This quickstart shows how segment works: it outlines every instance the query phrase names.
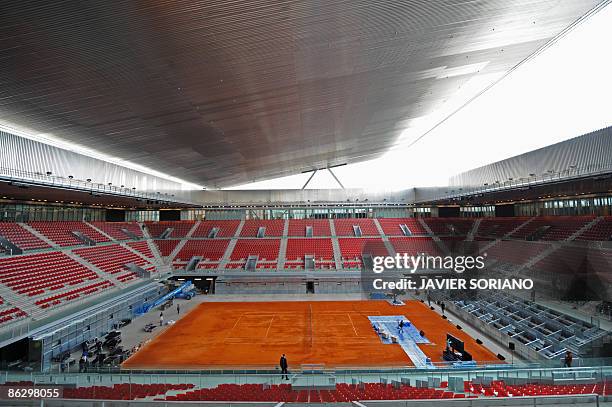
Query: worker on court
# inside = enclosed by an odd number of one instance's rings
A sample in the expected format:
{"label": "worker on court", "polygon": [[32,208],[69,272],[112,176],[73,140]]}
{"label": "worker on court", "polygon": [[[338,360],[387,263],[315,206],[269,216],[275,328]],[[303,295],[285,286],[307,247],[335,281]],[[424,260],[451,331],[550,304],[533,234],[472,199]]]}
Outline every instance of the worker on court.
{"label": "worker on court", "polygon": [[288,375],[288,363],[285,354],[282,354],[281,358],[280,359],[281,377],[281,380],[289,380]]}

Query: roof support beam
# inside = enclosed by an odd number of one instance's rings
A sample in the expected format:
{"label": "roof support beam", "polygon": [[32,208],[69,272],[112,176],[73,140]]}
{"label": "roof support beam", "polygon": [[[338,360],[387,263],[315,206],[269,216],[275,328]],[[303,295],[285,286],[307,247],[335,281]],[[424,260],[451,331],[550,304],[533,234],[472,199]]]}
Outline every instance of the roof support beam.
{"label": "roof support beam", "polygon": [[310,182],[314,176],[317,172],[319,170],[315,169],[312,173],[311,175],[301,189],[304,190],[306,187]]}
{"label": "roof support beam", "polygon": [[330,173],[332,176],[340,186],[342,189],[346,189],[345,188],[338,178],[335,175],[331,169],[332,168],[327,168],[327,169]]}

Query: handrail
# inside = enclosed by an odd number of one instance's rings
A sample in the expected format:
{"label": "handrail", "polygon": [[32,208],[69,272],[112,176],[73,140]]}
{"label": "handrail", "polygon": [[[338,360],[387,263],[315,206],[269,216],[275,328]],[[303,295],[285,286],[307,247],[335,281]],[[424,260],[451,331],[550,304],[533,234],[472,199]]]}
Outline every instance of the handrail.
{"label": "handrail", "polygon": [[550,171],[542,175],[530,174],[526,177],[513,178],[503,181],[497,180],[489,185],[488,183],[480,186],[448,186],[445,194],[427,198],[417,202],[433,202],[441,200],[454,199],[479,194],[497,192],[522,187],[528,187],[535,186],[557,181],[563,181],[590,176],[606,174],[612,172],[612,162],[606,163],[594,163],[580,167],[574,167],[559,171]]}
{"label": "handrail", "polygon": [[195,203],[175,196],[174,194],[166,192],[143,192],[135,190],[135,188],[129,188],[97,183],[70,178],[10,168],[0,167],[0,179],[16,182],[30,183],[79,190],[91,193],[109,194],[134,198],[140,198],[166,202],[196,205]]}
{"label": "handrail", "polygon": [[[498,363],[482,364],[470,366],[454,366],[449,362],[433,362],[434,367],[419,368],[414,366],[377,367],[357,366],[342,366],[334,367],[324,366],[314,369],[289,367],[291,374],[324,375],[397,374],[409,375],[413,374],[420,375],[424,374],[443,375],[447,374],[456,375],[466,374],[475,375],[506,374],[535,373],[542,375],[557,373],[574,373],[589,372],[612,375],[612,358],[594,358],[590,359],[574,359],[583,365],[569,368],[562,367],[562,360],[544,361],[544,360],[503,364]],[[51,375],[85,376],[94,374],[105,375],[133,375],[156,376],[162,375],[231,376],[239,375],[244,376],[264,376],[279,374],[278,367],[271,365],[257,368],[252,366],[239,366],[198,369],[124,369],[119,367],[97,368],[89,367],[86,372],[81,373],[70,371],[25,372],[5,370],[0,370],[0,379],[9,375],[47,378]]]}

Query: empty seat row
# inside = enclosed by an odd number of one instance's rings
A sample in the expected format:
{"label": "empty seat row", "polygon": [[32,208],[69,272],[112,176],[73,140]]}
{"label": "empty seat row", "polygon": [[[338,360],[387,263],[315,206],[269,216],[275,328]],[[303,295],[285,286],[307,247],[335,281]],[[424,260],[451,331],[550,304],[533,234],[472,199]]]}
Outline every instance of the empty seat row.
{"label": "empty seat row", "polygon": [[[135,222],[92,222],[93,225],[107,234],[113,238],[117,240],[128,240],[133,238],[132,235],[138,238],[142,238],[143,234],[141,229],[139,225]],[[127,231],[128,233],[124,232]]]}
{"label": "empty seat row", "polygon": [[134,264],[143,268],[149,265],[147,261],[138,255],[127,249],[119,245],[113,245],[99,246],[90,248],[76,249],[73,252],[106,273],[115,274],[125,272],[127,264]]}
{"label": "empty seat row", "polygon": [[209,235],[213,229],[217,229],[216,237],[221,238],[233,237],[240,223],[240,220],[207,220],[200,223],[192,235],[192,237],[209,237]]}
{"label": "empty seat row", "polygon": [[63,392],[63,397],[69,399],[89,399],[126,400],[132,400],[161,395],[173,390],[177,391],[190,389],[195,386],[192,384],[144,384],[127,383],[123,384],[116,384],[111,387],[105,386],[78,387],[74,388],[66,387]]}
{"label": "empty seat row", "polygon": [[495,380],[488,384],[484,385],[467,381],[464,384],[464,392],[479,394],[486,397],[511,397],[534,396],[548,396],[571,395],[596,394],[606,396],[612,394],[612,382],[601,382],[589,384],[569,384],[561,385],[534,383],[515,385],[506,384],[503,380]]}
{"label": "empty seat row", "polygon": [[306,237],[306,231],[308,227],[312,228],[312,236],[331,236],[330,220],[326,219],[290,219],[289,222],[288,232],[288,236],[293,236]]}
{"label": "empty seat row", "polygon": [[70,221],[54,222],[48,222],[39,221],[35,222],[29,222],[29,225],[59,246],[71,246],[82,245],[85,243],[82,241],[73,234],[74,231],[79,232],[96,242],[109,242],[108,238],[83,222]]}
{"label": "empty seat row", "polygon": [[285,220],[281,219],[276,219],[272,220],[246,220],[241,231],[240,236],[243,237],[257,237],[259,229],[263,227],[265,228],[265,236],[282,236],[284,230]]}
{"label": "empty seat row", "polygon": [[500,238],[511,232],[529,219],[528,217],[496,217],[492,218],[482,218],[476,233],[476,236]]}
{"label": "empty seat row", "polygon": [[612,216],[606,216],[597,223],[580,234],[577,238],[577,240],[607,241],[612,240]]}
{"label": "empty seat row", "polygon": [[[335,265],[335,261],[317,260],[315,262],[315,269],[320,270],[335,270],[336,266]],[[305,261],[287,261],[284,265],[284,269],[291,270],[305,270]]]}
{"label": "empty seat row", "polygon": [[4,302],[4,301],[0,296],[0,326],[4,324],[22,319],[27,316],[27,313],[20,309]]}
{"label": "empty seat row", "polygon": [[293,239],[287,239],[286,256],[285,257],[288,261],[302,259],[307,255],[313,255],[317,259],[323,259],[327,260],[335,258],[331,239],[319,238],[313,238]]}
{"label": "empty seat row", "polygon": [[376,383],[367,383],[363,386],[343,384],[337,384],[334,389],[324,390],[294,390],[287,384],[265,386],[261,384],[221,384],[216,387],[191,390],[181,394],[165,396],[165,400],[170,401],[224,401],[247,402],[276,402],[299,403],[348,402],[360,400],[398,400],[421,399],[442,399],[463,398],[465,395],[437,389],[412,387],[408,385],[402,385],[398,388],[388,385]]}
{"label": "empty seat row", "polygon": [[154,242],[158,249],[161,255],[165,257],[170,255],[172,252],[180,242],[180,240],[154,240]]}
{"label": "empty seat row", "polygon": [[127,245],[133,249],[137,251],[143,255],[147,258],[152,259],[156,258],[151,250],[151,249],[146,241],[139,241],[135,242],[128,242]]}
{"label": "empty seat row", "polygon": [[431,237],[393,237],[389,239],[397,254],[404,254],[404,253],[410,256],[416,256],[420,254],[426,254],[432,256],[437,256],[443,254],[437,243]]}
{"label": "empty seat row", "polygon": [[24,228],[20,225],[16,223],[0,222],[0,236],[5,238],[22,250],[29,250],[49,248],[50,246],[44,241],[40,239],[29,231]]}
{"label": "empty seat row", "polygon": [[338,238],[342,258],[347,259],[352,259],[361,258],[362,254],[369,254],[375,256],[388,256],[389,254],[381,238]]}
{"label": "empty seat row", "polygon": [[257,255],[260,261],[263,260],[276,260],[278,259],[280,244],[280,240],[276,239],[239,239],[231,254],[231,260],[246,260],[251,255]]}
{"label": "empty seat row", "polygon": [[112,282],[104,280],[91,284],[47,297],[44,298],[35,302],[40,308],[47,308],[55,306],[63,302],[66,302],[81,298],[112,287],[114,286]]}
{"label": "empty seat row", "polygon": [[18,293],[32,297],[51,291],[59,290],[67,285],[72,286],[87,281],[95,280],[99,278],[96,273],[61,252],[46,252],[23,256],[12,257],[0,260],[0,282]]}
{"label": "empty seat row", "polygon": [[593,220],[593,216],[584,216],[580,217],[574,216],[550,216],[548,217],[541,217],[535,218],[527,224],[510,235],[510,237],[517,239],[526,239],[541,231],[541,236],[538,237],[542,240],[565,240],[584,226]]}
{"label": "empty seat row", "polygon": [[160,221],[158,222],[145,222],[144,224],[148,230],[149,233],[152,238],[158,238],[168,229],[172,230],[168,237],[171,238],[180,238],[185,237],[194,225],[196,221]]}
{"label": "empty seat row", "polygon": [[334,222],[335,231],[337,236],[356,236],[355,231],[355,226],[358,226],[360,228],[362,236],[379,236],[380,234],[373,220],[371,219],[335,219]]}
{"label": "empty seat row", "polygon": [[421,224],[417,218],[382,218],[377,220],[382,228],[385,235],[392,236],[401,236],[405,234],[400,225],[404,225],[408,228],[412,235],[424,235],[428,233]]}
{"label": "empty seat row", "polygon": [[514,265],[522,265],[531,259],[549,248],[551,244],[540,242],[533,242],[514,240],[502,240],[488,249],[487,250],[487,256],[489,260],[495,260]]}
{"label": "empty seat row", "polygon": [[175,258],[175,260],[183,261],[187,261],[196,256],[201,256],[204,261],[208,260],[219,261],[223,256],[229,243],[229,239],[207,239],[205,240],[188,240],[179,252]]}
{"label": "empty seat row", "polygon": [[434,234],[439,235],[467,235],[471,230],[474,224],[474,218],[447,218],[429,217],[424,219],[425,222]]}

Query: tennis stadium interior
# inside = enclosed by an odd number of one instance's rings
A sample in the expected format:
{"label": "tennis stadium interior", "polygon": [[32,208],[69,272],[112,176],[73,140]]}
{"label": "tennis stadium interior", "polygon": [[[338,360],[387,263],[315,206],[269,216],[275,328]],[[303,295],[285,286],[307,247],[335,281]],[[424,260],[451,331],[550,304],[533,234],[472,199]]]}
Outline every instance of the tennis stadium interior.
{"label": "tennis stadium interior", "polygon": [[[412,186],[411,147],[436,128],[424,132],[405,149],[405,162],[389,173],[372,172],[375,179],[392,180],[393,188],[347,187],[343,183],[351,169],[392,152],[406,123],[434,112],[472,79],[496,78],[468,91],[466,103],[441,118],[439,125],[506,80],[512,72],[539,59],[548,48],[612,7],[599,0],[332,2],[311,1],[51,2],[10,1],[0,8],[0,386],[0,405],[49,406],[231,405],[280,407],[284,404],[381,406],[612,405],[612,126],[599,127],[449,174],[444,185]],[[418,285],[371,290],[369,276],[377,257],[454,259],[468,255],[484,259],[479,270],[451,270],[436,264],[404,269],[386,266],[393,274]],[[441,138],[421,174],[444,170],[446,161],[487,154],[487,146],[477,145],[455,155]],[[260,188],[254,183],[300,175],[300,184]],[[479,283],[463,290],[436,284],[458,278]],[[324,173],[334,187],[312,187],[311,182]],[[513,142],[501,137],[493,142],[505,146]],[[503,287],[505,281],[531,285]]]}

